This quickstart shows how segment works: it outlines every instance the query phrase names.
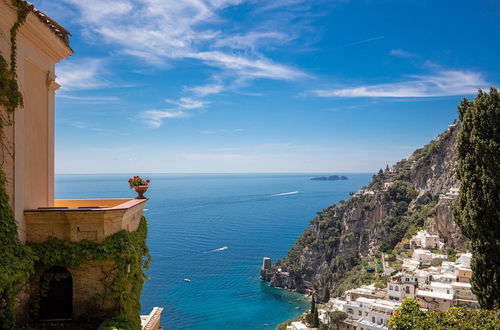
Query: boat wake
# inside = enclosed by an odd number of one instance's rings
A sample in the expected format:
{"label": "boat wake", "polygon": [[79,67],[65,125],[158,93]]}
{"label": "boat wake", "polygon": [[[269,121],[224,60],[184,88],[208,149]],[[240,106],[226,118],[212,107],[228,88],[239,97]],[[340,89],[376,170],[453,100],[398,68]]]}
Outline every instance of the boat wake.
{"label": "boat wake", "polygon": [[217,252],[227,250],[228,248],[227,246],[223,246],[223,247],[207,251],[203,252],[204,254],[209,253]]}
{"label": "boat wake", "polygon": [[290,191],[292,192],[287,192],[270,195],[272,196],[270,197],[283,196],[295,194],[297,194],[300,192],[298,191]]}

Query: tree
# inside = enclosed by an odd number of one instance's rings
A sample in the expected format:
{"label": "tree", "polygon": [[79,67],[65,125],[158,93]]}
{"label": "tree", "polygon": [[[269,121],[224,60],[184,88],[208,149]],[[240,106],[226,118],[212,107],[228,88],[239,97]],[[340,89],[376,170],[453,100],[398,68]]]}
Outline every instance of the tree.
{"label": "tree", "polygon": [[336,325],[336,328],[339,329],[340,322],[341,322],[347,318],[348,316],[348,314],[344,312],[340,311],[334,311],[330,313],[329,312],[329,317],[331,328],[333,328],[333,325]]}
{"label": "tree", "polygon": [[405,330],[419,330],[438,329],[447,330],[462,329],[466,330],[479,329],[500,329],[500,310],[485,310],[460,307],[452,307],[445,312],[435,311],[428,311],[422,310],[415,299],[406,298],[400,307],[394,313],[388,321],[388,325],[390,329]]}
{"label": "tree", "polygon": [[315,306],[312,318],[312,326],[315,328],[319,327],[320,323],[319,318],[317,306],[316,308]]}
{"label": "tree", "polygon": [[323,300],[326,304],[330,299],[330,288],[328,285],[325,290],[325,294],[324,295]]}
{"label": "tree", "polygon": [[500,251],[500,200],[500,95],[496,88],[491,88],[489,93],[479,90],[475,100],[471,101],[464,99],[458,107],[460,123],[458,139],[458,157],[457,174],[461,183],[460,191],[454,213],[456,221],[463,233],[470,241],[470,247],[473,257],[471,263],[473,274],[471,281],[472,288],[483,308],[492,309],[500,309],[500,264],[498,260],[498,251]]}

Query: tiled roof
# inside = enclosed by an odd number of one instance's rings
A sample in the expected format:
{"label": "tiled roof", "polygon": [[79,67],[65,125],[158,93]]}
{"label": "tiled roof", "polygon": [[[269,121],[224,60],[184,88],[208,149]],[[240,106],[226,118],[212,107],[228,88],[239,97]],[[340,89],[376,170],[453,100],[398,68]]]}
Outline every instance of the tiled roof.
{"label": "tiled roof", "polygon": [[27,1],[22,0],[28,7],[34,15],[54,33],[57,37],[61,39],[66,46],[70,47],[69,36],[72,34],[54,20],[49,17],[44,13],[34,7],[34,5]]}

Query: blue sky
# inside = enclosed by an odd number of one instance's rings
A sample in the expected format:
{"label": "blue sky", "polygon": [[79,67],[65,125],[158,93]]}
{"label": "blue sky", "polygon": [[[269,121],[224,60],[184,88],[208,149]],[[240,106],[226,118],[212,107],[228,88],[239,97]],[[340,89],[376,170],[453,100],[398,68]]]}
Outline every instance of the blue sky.
{"label": "blue sky", "polygon": [[462,97],[472,97],[477,89],[498,85],[500,69],[500,3],[494,0],[474,1],[276,0],[272,1],[242,0],[87,0],[37,1],[33,3],[72,32],[71,45],[75,53],[57,66],[58,81],[63,86],[56,94],[56,173],[298,172],[371,172],[401,159],[439,134],[456,118],[456,107]]}

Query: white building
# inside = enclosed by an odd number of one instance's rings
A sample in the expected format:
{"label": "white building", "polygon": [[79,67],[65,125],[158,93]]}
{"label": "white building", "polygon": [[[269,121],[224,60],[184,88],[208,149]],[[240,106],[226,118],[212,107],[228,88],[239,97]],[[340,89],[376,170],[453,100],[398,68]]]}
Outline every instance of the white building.
{"label": "white building", "polygon": [[373,330],[384,329],[388,329],[387,322],[394,312],[400,305],[400,303],[377,299],[360,298],[356,301],[361,302],[364,308],[365,316],[357,320],[356,322],[358,329]]}
{"label": "white building", "polygon": [[415,293],[416,283],[407,283],[395,281],[390,281],[387,285],[387,300],[392,301],[401,302],[403,299],[408,297],[413,298],[415,297]]}
{"label": "white building", "polygon": [[454,298],[453,305],[458,307],[480,308],[479,304],[476,297],[472,291],[470,283],[460,282],[455,282],[451,284],[453,290],[453,294]]}
{"label": "white building", "polygon": [[420,231],[415,235],[414,235],[410,241],[410,245],[412,249],[416,247],[426,249],[436,249],[440,247],[439,235],[433,235],[429,233],[425,229]]}
{"label": "white building", "polygon": [[424,290],[417,289],[416,298],[420,306],[429,310],[443,311],[447,311],[453,304],[453,294],[448,294],[439,292],[435,292]]}
{"label": "white building", "polygon": [[460,264],[468,268],[470,268],[470,264],[472,256],[472,253],[462,253],[464,254],[460,254],[456,261],[457,264]]}
{"label": "white building", "polygon": [[432,275],[432,280],[436,282],[447,283],[451,283],[456,282],[457,278],[457,277],[454,273],[446,272],[444,273]]}
{"label": "white building", "polygon": [[386,191],[395,183],[393,182],[384,182],[383,190]]}
{"label": "white building", "polygon": [[413,253],[412,259],[418,262],[423,265],[430,265],[430,264],[432,260],[432,255],[431,251],[422,249],[415,249]]}

